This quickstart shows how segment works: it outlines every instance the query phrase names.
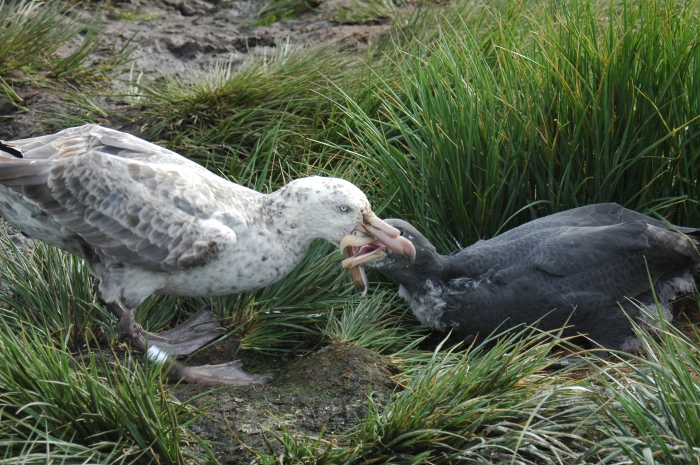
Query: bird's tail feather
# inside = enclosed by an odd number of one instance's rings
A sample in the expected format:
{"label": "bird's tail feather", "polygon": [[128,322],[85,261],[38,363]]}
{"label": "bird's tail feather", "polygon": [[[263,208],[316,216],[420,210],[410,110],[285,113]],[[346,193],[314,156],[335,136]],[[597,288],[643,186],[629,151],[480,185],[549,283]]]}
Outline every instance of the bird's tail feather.
{"label": "bird's tail feather", "polygon": [[43,185],[47,183],[50,169],[50,162],[47,160],[29,160],[22,158],[0,156],[0,183],[12,188],[21,188],[22,186],[39,185]]}

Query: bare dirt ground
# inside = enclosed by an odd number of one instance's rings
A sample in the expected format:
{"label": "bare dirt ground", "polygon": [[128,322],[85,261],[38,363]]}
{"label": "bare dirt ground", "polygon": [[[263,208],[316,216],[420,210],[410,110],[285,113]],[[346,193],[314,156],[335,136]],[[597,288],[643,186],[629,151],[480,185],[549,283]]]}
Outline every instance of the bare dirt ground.
{"label": "bare dirt ground", "polygon": [[[389,23],[370,25],[342,25],[331,22],[330,17],[339,0],[330,0],[321,4],[316,12],[274,22],[268,25],[256,25],[255,14],[262,4],[252,1],[220,1],[216,2],[173,0],[151,1],[134,0],[117,4],[120,8],[105,12],[105,35],[117,45],[132,38],[140,44],[135,68],[167,74],[186,73],[191,66],[205,67],[216,62],[231,62],[234,66],[241,63],[251,54],[269,53],[276,47],[289,43],[296,44],[335,43],[361,52],[367,44],[380,37],[388,31]],[[129,21],[118,20],[127,14],[135,20]]]}
{"label": "bare dirt ground", "polygon": [[[391,379],[392,367],[388,359],[370,350],[348,345],[329,345],[302,357],[282,361],[274,368],[274,360],[263,360],[264,371],[275,374],[275,379],[263,386],[226,387],[212,393],[208,386],[181,384],[175,390],[175,396],[184,401],[208,392],[193,403],[206,409],[206,414],[189,428],[204,439],[215,441],[213,449],[219,462],[234,464],[250,463],[252,456],[247,448],[254,448],[269,453],[263,435],[268,439],[277,452],[281,450],[281,445],[274,437],[283,425],[295,433],[315,436],[321,434],[327,441],[351,427],[366,416],[368,397],[379,405],[385,405],[396,386]],[[217,357],[206,353],[199,356],[196,363],[218,363]],[[228,352],[226,347],[217,346],[216,351],[222,354]],[[244,361],[244,367],[253,360]]]}
{"label": "bare dirt ground", "polygon": [[[288,45],[335,44],[341,50],[349,50],[361,54],[367,46],[386,36],[391,25],[388,20],[366,25],[343,25],[331,21],[334,11],[341,5],[352,0],[325,0],[315,10],[290,19],[285,19],[262,25],[255,15],[266,2],[253,0],[126,0],[106,4],[102,9],[103,53],[95,55],[95,59],[104,58],[111,49],[119,49],[130,41],[137,46],[132,64],[135,76],[142,72],[157,76],[185,76],[195,68],[207,69],[213,63],[230,63],[234,69],[252,55],[272,54],[276,48]],[[23,100],[22,105],[29,110],[21,113],[8,102],[0,97],[0,116],[15,115],[9,124],[0,126],[0,140],[10,140],[30,137],[42,134],[42,128],[36,124],[36,113],[61,111],[54,103],[56,96],[49,91],[22,85],[14,89]],[[96,6],[78,4],[75,11],[87,22],[94,16]],[[75,38],[75,48],[83,38]],[[65,50],[66,55],[73,50]]]}
{"label": "bare dirt ground", "polygon": [[[249,447],[266,450],[263,433],[278,446],[269,432],[277,432],[281,423],[296,432],[317,435],[323,430],[326,437],[331,437],[351,427],[365,416],[368,396],[383,406],[395,388],[390,361],[371,351],[351,346],[326,346],[306,355],[277,359],[238,352],[246,370],[274,373],[275,377],[268,385],[255,387],[227,387],[211,392],[211,386],[178,385],[174,394],[183,401],[199,396],[194,404],[206,408],[206,413],[190,427],[203,438],[214,442],[214,450],[221,463],[249,463],[252,459]],[[317,11],[266,25],[255,25],[255,13],[262,4],[252,1],[129,0],[110,4],[103,9],[104,48],[119,47],[131,39],[138,45],[133,64],[134,72],[168,75],[186,75],[194,67],[205,68],[216,62],[229,62],[234,66],[244,62],[251,54],[271,53],[276,47],[293,44],[335,43],[361,54],[368,44],[386,34],[390,24],[356,25],[340,25],[329,20],[337,0],[330,0],[320,5]],[[13,115],[8,125],[0,126],[0,140],[20,139],[41,134],[42,128],[35,123],[37,111],[63,111],[55,105],[55,96],[49,91],[25,86],[16,89],[28,111],[19,113],[10,103],[0,100],[0,115]],[[195,356],[189,364],[228,362],[237,345],[230,339]],[[94,15],[94,6],[89,5],[80,12],[86,19]]]}

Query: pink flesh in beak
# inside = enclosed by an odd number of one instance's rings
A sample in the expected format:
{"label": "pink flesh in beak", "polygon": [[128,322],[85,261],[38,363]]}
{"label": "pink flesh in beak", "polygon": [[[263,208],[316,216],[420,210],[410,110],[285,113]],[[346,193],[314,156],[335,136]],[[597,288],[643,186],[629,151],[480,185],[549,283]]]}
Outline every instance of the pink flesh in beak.
{"label": "pink flesh in beak", "polygon": [[[356,266],[351,269],[351,278],[353,283],[360,292],[362,296],[366,296],[368,289],[368,282],[364,268],[365,267],[360,266]],[[349,246],[343,249],[343,254],[346,259],[349,259],[352,250]]]}
{"label": "pink flesh in beak", "polygon": [[[365,263],[377,260],[386,256],[383,250],[386,247],[381,242],[370,236],[361,237],[354,234],[343,237],[340,245],[342,250],[350,252],[346,256],[342,263],[343,269],[351,269]],[[358,231],[355,234],[365,234]]]}

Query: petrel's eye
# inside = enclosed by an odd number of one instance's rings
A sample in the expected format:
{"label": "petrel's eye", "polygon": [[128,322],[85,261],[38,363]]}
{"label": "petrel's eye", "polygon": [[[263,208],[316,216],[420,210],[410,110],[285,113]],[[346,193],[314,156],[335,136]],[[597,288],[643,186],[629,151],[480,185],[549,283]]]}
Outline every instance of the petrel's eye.
{"label": "petrel's eye", "polygon": [[342,205],[338,207],[338,208],[341,213],[347,213],[351,210],[350,209],[347,205]]}

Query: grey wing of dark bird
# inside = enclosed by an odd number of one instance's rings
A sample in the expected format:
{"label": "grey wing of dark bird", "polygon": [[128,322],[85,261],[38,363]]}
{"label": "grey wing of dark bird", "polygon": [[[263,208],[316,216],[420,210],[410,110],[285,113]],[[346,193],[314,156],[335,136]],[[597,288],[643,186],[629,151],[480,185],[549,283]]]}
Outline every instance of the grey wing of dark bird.
{"label": "grey wing of dark bird", "polygon": [[608,226],[636,221],[643,221],[655,227],[677,230],[683,232],[693,232],[694,228],[681,227],[673,226],[662,221],[623,207],[615,203],[603,203],[599,204],[593,204],[564,211],[533,220],[500,235],[493,239],[503,238],[507,240],[533,232],[549,228],[566,226],[575,227],[585,227]]}
{"label": "grey wing of dark bird", "polygon": [[[648,223],[649,218],[641,214],[629,215],[618,206],[606,204],[625,215],[618,215],[616,220],[607,210],[601,219],[589,214],[594,208],[576,211],[553,220],[545,218],[531,222],[509,235],[505,234],[490,240],[481,241],[446,258],[445,280],[468,279],[474,283],[485,283],[502,290],[510,283],[517,282],[520,287],[532,288],[533,295],[543,295],[548,290],[558,293],[569,293],[581,296],[593,289],[596,299],[608,299],[613,301],[624,296],[635,296],[649,289],[645,257],[653,280],[673,270],[697,262],[697,241],[657,221],[658,226]],[[607,218],[610,225],[596,226]],[[619,222],[627,217],[639,218],[631,221]],[[683,228],[691,234],[695,234],[691,228]]]}
{"label": "grey wing of dark bird", "polygon": [[236,242],[236,235],[229,225],[245,223],[234,211],[227,211],[221,203],[221,193],[217,191],[217,178],[199,166],[163,148],[96,126],[72,129],[74,134],[63,133],[21,141],[10,146],[21,152],[23,159],[3,157],[0,166],[0,181],[36,205],[53,220],[67,228],[103,259],[130,264],[154,270],[173,271],[203,265]]}
{"label": "grey wing of dark bird", "polygon": [[574,303],[580,305],[587,303],[580,300],[590,293],[590,299],[601,300],[597,305],[607,302],[611,304],[624,297],[635,297],[650,289],[647,271],[653,282],[670,272],[693,264],[698,261],[697,246],[693,239],[664,226],[658,227],[643,219],[605,226],[556,228],[551,231],[558,231],[533,248],[526,263],[535,271],[545,273],[553,278],[551,282],[559,288],[555,290],[563,294],[570,293]]}

